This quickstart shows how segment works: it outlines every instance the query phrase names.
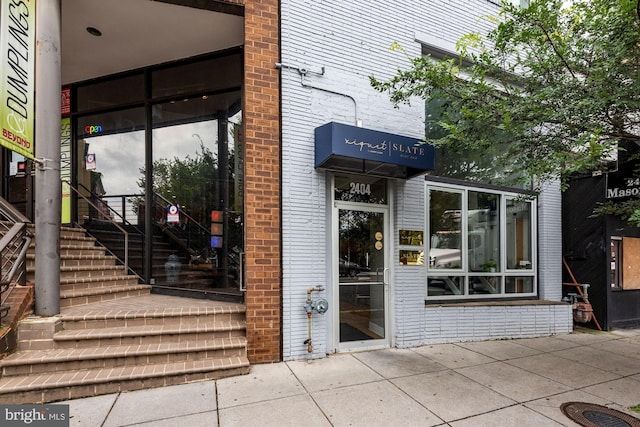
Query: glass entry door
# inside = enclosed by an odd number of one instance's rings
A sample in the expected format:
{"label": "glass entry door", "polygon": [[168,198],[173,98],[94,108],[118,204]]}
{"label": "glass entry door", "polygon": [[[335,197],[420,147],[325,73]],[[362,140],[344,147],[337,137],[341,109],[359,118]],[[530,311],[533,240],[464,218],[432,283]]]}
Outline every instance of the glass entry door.
{"label": "glass entry door", "polygon": [[370,347],[388,345],[388,330],[387,309],[388,301],[387,282],[389,275],[386,262],[387,246],[390,237],[386,232],[385,209],[354,209],[345,207],[338,209],[338,221],[337,228],[338,240],[338,271],[337,290],[338,296],[337,333],[340,352],[355,348]]}

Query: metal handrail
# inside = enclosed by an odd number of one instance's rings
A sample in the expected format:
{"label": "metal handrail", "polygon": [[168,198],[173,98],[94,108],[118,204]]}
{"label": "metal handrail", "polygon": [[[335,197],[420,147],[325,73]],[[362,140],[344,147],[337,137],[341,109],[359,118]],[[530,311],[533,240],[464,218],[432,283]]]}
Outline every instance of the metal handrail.
{"label": "metal handrail", "polygon": [[[193,243],[194,243],[190,236],[192,232],[195,233],[195,238],[200,240],[201,244],[210,237],[210,230],[206,228],[181,208],[178,203],[178,211],[182,217],[186,219],[189,224],[188,231],[187,230],[188,236],[186,242],[181,239],[179,235],[176,235],[173,228],[166,226],[162,228],[163,232],[172,240],[183,247],[191,256],[199,256],[204,254],[199,253],[192,248]],[[168,200],[163,196],[155,192],[153,194],[154,197],[152,203],[154,206],[159,204],[158,200],[166,204],[166,206],[173,205],[176,203]],[[205,259],[209,256],[208,251],[204,255]]]}
{"label": "metal handrail", "polygon": [[[190,223],[193,223],[205,233],[210,235],[210,230],[209,230],[203,226],[197,221],[189,215],[178,206],[178,209],[180,213],[190,220]],[[154,196],[157,198],[161,199],[161,200],[169,205],[174,203],[157,193],[154,192]]]}
{"label": "metal handrail", "polygon": [[[108,221],[111,223],[119,230],[124,234],[124,261],[123,259],[125,274],[129,273],[128,263],[129,243],[129,234],[124,228],[111,218],[109,216]],[[84,200],[91,206],[98,211],[102,210],[84,195],[76,188],[67,181],[63,180],[69,187],[73,191]]]}
{"label": "metal handrail", "polygon": [[[13,279],[18,273],[18,269],[22,266],[24,266],[24,261],[29,248],[32,241],[32,237],[27,232],[22,238],[23,242],[21,246],[22,246],[16,260],[7,276],[9,280]],[[24,274],[24,271],[19,273],[20,275]],[[23,228],[24,231],[26,229],[26,225]]]}
{"label": "metal handrail", "polygon": [[13,205],[6,201],[4,198],[0,197],[0,210],[3,216],[8,220],[14,223],[21,223],[26,224],[30,223],[30,220],[16,209]]}
{"label": "metal handrail", "polygon": [[[239,290],[246,293],[246,285],[244,279],[244,274],[245,252],[238,252],[238,276]],[[195,225],[205,236],[210,236],[210,230],[202,225],[187,213],[181,209],[181,208],[178,204],[178,211],[188,219],[190,223]],[[173,205],[174,202],[171,201],[159,194],[154,192],[154,197],[161,200],[168,205]]]}
{"label": "metal handrail", "polygon": [[[2,219],[13,225],[10,228],[6,227],[7,231],[0,240],[0,254],[2,254],[2,267],[8,264],[12,264],[7,274],[2,274],[0,281],[9,288],[4,292],[4,296],[0,302],[0,308],[4,305],[17,283],[26,279],[26,266],[25,259],[32,240],[32,236],[27,230],[27,225],[31,222],[4,199],[0,197],[0,215]],[[8,311],[5,306],[0,315]]]}
{"label": "metal handrail", "polygon": [[[122,224],[125,224],[130,227],[134,228],[137,233],[141,235],[144,233],[140,230],[137,226],[133,224],[122,215],[115,210],[107,204],[105,204],[106,208],[109,210],[110,214],[117,216],[122,222]],[[85,186],[80,183],[78,185],[87,192],[93,197],[97,198],[101,198],[95,194]],[[111,196],[114,197],[133,197],[142,196],[139,194],[131,194],[129,195],[125,195]],[[68,184],[80,195],[79,190],[71,186],[67,181],[62,181]],[[99,210],[100,208],[92,204],[93,207]]]}

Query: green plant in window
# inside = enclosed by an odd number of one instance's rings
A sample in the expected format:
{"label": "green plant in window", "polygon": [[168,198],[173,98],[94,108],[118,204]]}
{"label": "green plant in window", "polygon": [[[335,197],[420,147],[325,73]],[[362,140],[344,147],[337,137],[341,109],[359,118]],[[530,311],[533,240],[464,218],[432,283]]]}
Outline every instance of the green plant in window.
{"label": "green plant in window", "polygon": [[497,264],[495,260],[491,259],[479,265],[479,266],[483,272],[495,272],[497,269]]}

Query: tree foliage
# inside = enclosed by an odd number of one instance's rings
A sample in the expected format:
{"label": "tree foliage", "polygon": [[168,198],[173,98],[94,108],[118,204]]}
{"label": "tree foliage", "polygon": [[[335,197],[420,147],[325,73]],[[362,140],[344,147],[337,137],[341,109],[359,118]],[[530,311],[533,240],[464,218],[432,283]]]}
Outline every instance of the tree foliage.
{"label": "tree foliage", "polygon": [[[217,161],[212,151],[201,144],[200,149],[193,157],[188,155],[183,158],[161,159],[153,161],[153,175],[154,191],[168,200],[176,202],[196,220],[204,222],[214,207],[216,198],[215,183],[218,179],[218,170]],[[137,183],[141,189],[145,189],[145,170],[141,169],[141,177]]]}
{"label": "tree foliage", "polygon": [[498,16],[492,17],[494,29],[485,35],[474,33],[463,37],[457,44],[457,56],[436,61],[428,56],[409,59],[411,65],[386,82],[371,78],[372,85],[379,91],[387,92],[395,105],[418,99],[440,100],[443,106],[437,125],[443,132],[428,133],[427,140],[452,152],[494,151],[497,163],[509,165],[510,180],[534,177],[538,186],[550,179],[565,178],[576,172],[599,169],[612,157],[622,139],[640,144],[640,7],[637,0],[581,0],[565,6],[561,0],[532,0],[526,9],[504,3]]}

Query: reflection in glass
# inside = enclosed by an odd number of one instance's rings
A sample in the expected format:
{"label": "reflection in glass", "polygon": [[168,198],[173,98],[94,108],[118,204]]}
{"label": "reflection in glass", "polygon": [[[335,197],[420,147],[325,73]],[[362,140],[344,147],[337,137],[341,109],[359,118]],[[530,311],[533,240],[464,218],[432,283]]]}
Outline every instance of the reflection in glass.
{"label": "reflection in glass", "polygon": [[501,294],[501,282],[502,280],[500,276],[469,276],[469,294]]}
{"label": "reflection in glass", "polygon": [[383,339],[385,327],[384,322],[384,292],[383,285],[371,285],[363,282],[363,284],[345,285],[340,285],[340,342],[347,342],[378,339]]}
{"label": "reflection in glass", "polygon": [[119,105],[133,104],[144,100],[144,75],[141,71],[137,73],[116,78],[111,80],[92,82],[88,84],[78,86],[75,106],[76,112],[82,112],[106,108]]}
{"label": "reflection in glass", "polygon": [[77,185],[80,192],[87,197],[96,206],[91,206],[82,199],[78,199],[78,216],[81,224],[112,220],[121,223],[138,224],[138,213],[134,205],[129,202],[132,197],[137,197],[144,192],[137,184],[140,176],[140,171],[144,170],[145,152],[144,109],[136,108],[82,117],[78,118],[76,131],[77,139]]}
{"label": "reflection in glass", "polygon": [[[536,290],[534,256],[535,252],[534,230],[535,222],[534,204],[528,199],[494,189],[481,190],[477,187],[471,188],[445,188],[440,184],[432,187],[427,184],[428,228],[429,266],[427,270],[427,297],[434,300],[470,297],[474,299],[510,296],[514,294],[534,294]],[[400,265],[409,265],[413,254],[409,250],[400,252]]]}
{"label": "reflection in glass", "polygon": [[381,339],[385,337],[384,257],[386,240],[384,234],[384,214],[375,212],[339,209],[339,236],[339,298],[340,342]]}
{"label": "reflection in glass", "polygon": [[429,255],[429,267],[433,269],[444,269],[461,268],[461,223],[462,197],[461,193],[436,190],[430,190],[429,195],[430,246]]}
{"label": "reflection in glass", "polygon": [[[164,271],[154,271],[155,284],[201,289],[237,287],[240,276],[239,257],[242,251],[242,232],[243,214],[242,199],[238,184],[242,179],[241,155],[237,157],[241,114],[238,110],[240,97],[239,92],[226,94],[192,98],[176,103],[171,102],[154,106],[153,155],[154,226],[164,237],[165,246],[162,252],[166,258]],[[166,213],[170,206],[175,206],[179,212],[178,217],[171,217]],[[171,275],[170,263],[178,263],[181,274]]]}
{"label": "reflection in glass", "polygon": [[400,250],[399,253],[400,265],[424,265],[424,251],[408,250]]}
{"label": "reflection in glass", "polygon": [[418,246],[423,246],[423,232],[414,230],[399,230],[399,245]]}
{"label": "reflection in glass", "polygon": [[[191,290],[208,290],[213,287],[239,291],[243,249],[243,190],[242,75],[242,52],[235,50],[215,56],[150,68],[134,73],[80,85],[77,89],[77,109],[75,118],[77,125],[75,130],[77,182],[80,193],[91,201],[92,205],[79,198],[73,216],[121,261],[127,252],[129,267],[146,283],[167,288],[170,293],[194,295]],[[125,234],[129,250],[125,253]]]}
{"label": "reflection in glass", "polygon": [[[207,93],[215,91],[220,92],[224,90],[231,91],[241,87],[243,74],[242,65],[243,54],[236,51],[197,61],[170,67],[163,67],[153,71],[151,76],[152,84],[152,97],[157,98],[195,93],[200,92]],[[176,82],[188,82],[188,84],[176,84]],[[211,76],[214,69],[215,75]]]}
{"label": "reflection in glass", "polygon": [[368,281],[382,281],[384,266],[384,247],[385,241],[383,233],[384,229],[383,214],[373,212],[354,210],[341,210],[339,212],[339,269],[340,283]]}
{"label": "reflection in glass", "polygon": [[510,198],[507,202],[506,235],[507,237],[507,269],[532,269],[532,235],[531,212],[531,203]]}
{"label": "reflection in glass", "polygon": [[500,270],[499,260],[500,256],[499,248],[500,242],[499,219],[500,221],[500,200],[499,195],[488,193],[469,191],[468,196],[467,222],[468,226],[468,267],[469,271],[495,272]]}
{"label": "reflection in glass", "polygon": [[443,276],[439,277],[429,277],[428,279],[427,296],[461,295],[464,295],[464,277],[458,276]]}
{"label": "reflection in glass", "polygon": [[[513,137],[503,130],[495,129],[495,133],[489,146],[485,145],[481,148],[460,150],[452,148],[445,144],[437,145],[435,170],[429,172],[430,175],[453,178],[485,184],[504,185],[528,189],[532,188],[530,180],[516,178],[524,178],[513,156],[509,156],[510,147],[513,143]],[[435,95],[425,103],[425,136],[427,140],[436,140],[444,137],[449,133],[440,123],[460,119],[460,110],[443,94],[433,94]]]}
{"label": "reflection in glass", "polygon": [[530,276],[526,277],[505,277],[505,293],[534,293],[534,288],[533,277]]}

